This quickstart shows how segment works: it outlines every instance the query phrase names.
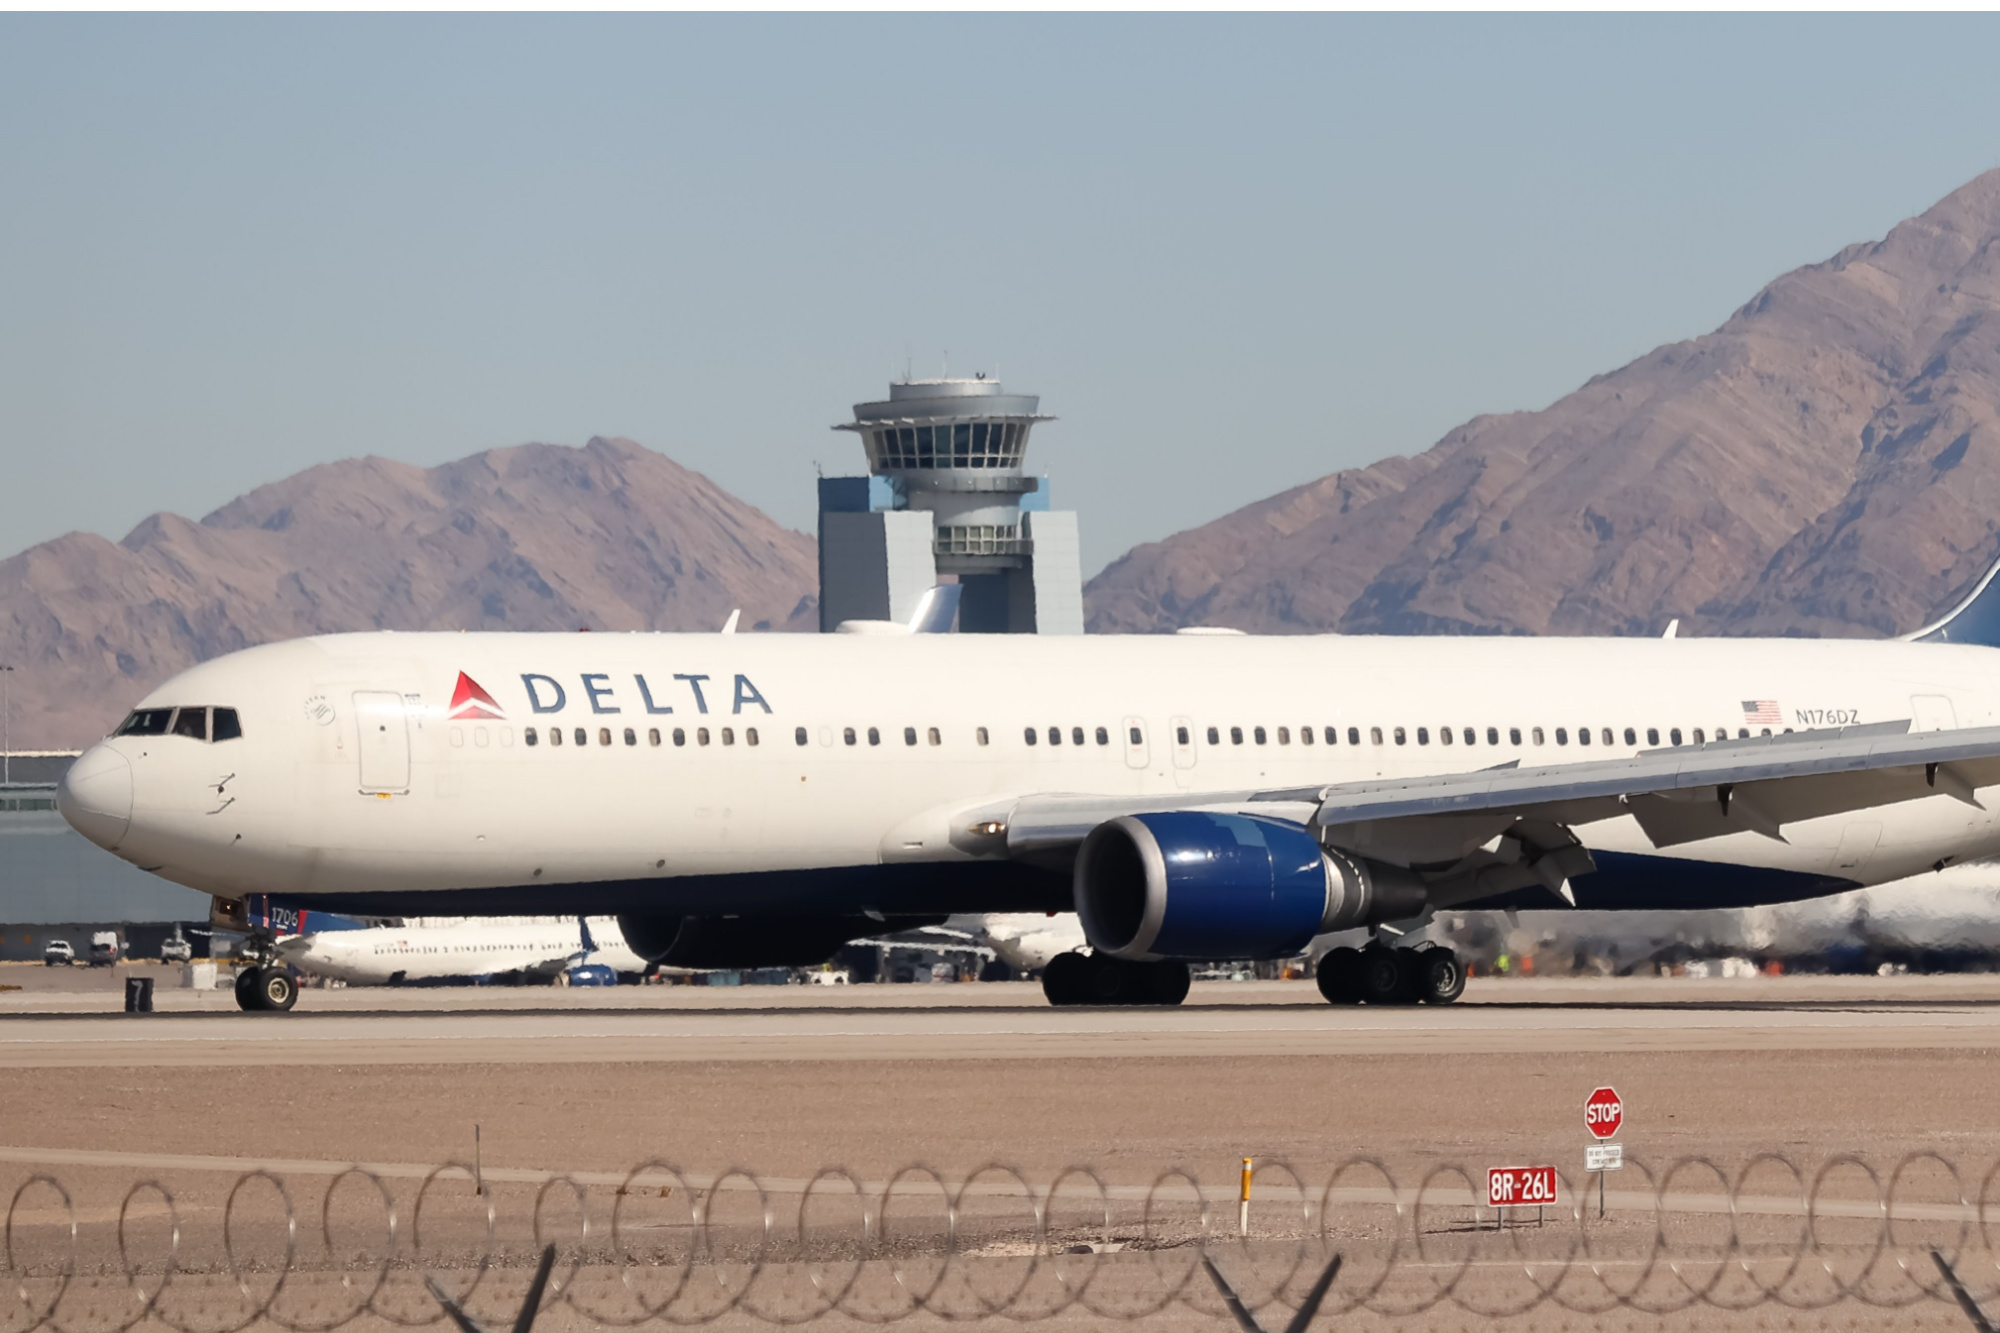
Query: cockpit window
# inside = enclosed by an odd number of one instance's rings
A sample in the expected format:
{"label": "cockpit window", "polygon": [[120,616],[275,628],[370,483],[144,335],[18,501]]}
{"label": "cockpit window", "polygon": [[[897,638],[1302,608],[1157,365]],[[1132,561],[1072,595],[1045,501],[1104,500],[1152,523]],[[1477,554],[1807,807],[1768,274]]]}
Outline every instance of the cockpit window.
{"label": "cockpit window", "polygon": [[177,712],[171,731],[172,735],[203,741],[207,741],[207,707],[181,707]]}
{"label": "cockpit window", "polygon": [[165,735],[173,710],[169,708],[139,709],[130,714],[112,734],[119,736],[135,735],[140,736]]}
{"label": "cockpit window", "polygon": [[242,734],[237,709],[224,707],[212,708],[211,741],[220,742],[240,738]]}

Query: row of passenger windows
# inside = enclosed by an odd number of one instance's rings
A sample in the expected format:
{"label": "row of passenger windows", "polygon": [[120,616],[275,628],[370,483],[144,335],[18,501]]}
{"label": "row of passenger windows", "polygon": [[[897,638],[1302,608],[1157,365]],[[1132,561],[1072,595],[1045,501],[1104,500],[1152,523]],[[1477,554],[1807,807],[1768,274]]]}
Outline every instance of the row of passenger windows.
{"label": "row of passenger windows", "polygon": [[[1050,726],[1045,729],[1030,726],[1023,729],[1023,744],[1032,747],[1040,745],[1110,746],[1113,734],[1109,727]],[[729,725],[712,730],[706,726],[693,728],[648,728],[644,733],[646,745],[686,747],[692,741],[698,746],[738,744],[738,731]],[[1433,743],[1433,730],[1427,726],[1382,728],[1373,725],[1365,730],[1366,743],[1376,746],[1417,744],[1424,747]],[[1230,745],[1275,743],[1283,747],[1294,743],[1292,727],[1230,726],[1225,730]],[[1578,727],[1573,734],[1577,746],[1617,746],[1621,732],[1611,727]],[[595,728],[595,745],[639,747],[641,732],[633,728]],[[546,744],[556,747],[569,743],[582,748],[593,743],[592,729],[577,727],[569,731],[553,726],[546,729]],[[1437,744],[1475,746],[1482,742],[1480,728],[1437,727],[1435,737]],[[1341,743],[1342,728],[1299,726],[1295,737],[1300,745],[1312,746],[1321,740],[1330,747]],[[839,737],[845,746],[881,746],[884,733],[880,727],[855,728],[841,727]],[[1512,727],[1505,729],[1505,743],[1517,747],[1527,744],[1542,747],[1552,735],[1538,726],[1529,728]],[[943,745],[940,728],[902,727],[901,740],[906,747]],[[1698,727],[1685,734],[1678,727],[1665,730],[1665,745],[1705,744],[1709,733]],[[233,738],[241,733],[236,727],[234,710],[216,708],[216,740]],[[1364,729],[1356,725],[1345,728],[1345,741],[1350,747],[1364,744]],[[1483,730],[1483,742],[1490,747],[1502,745],[1502,729],[1490,725]],[[1642,731],[1636,727],[1624,727],[1621,736],[1625,747],[1638,747]],[[1663,742],[1660,728],[1644,728],[1644,745],[1658,748]],[[1175,744],[1185,748],[1193,743],[1188,725],[1175,726]],[[1572,731],[1561,726],[1551,729],[1555,746],[1571,744]],[[1131,746],[1144,746],[1146,737],[1141,726],[1129,726],[1127,740]],[[1209,746],[1221,746],[1225,729],[1212,725],[1205,730]],[[543,743],[537,727],[524,727],[523,740],[530,748]],[[761,744],[757,727],[743,728],[741,742],[752,747]],[[795,744],[802,747],[810,743],[809,729],[802,726],[794,729]],[[976,744],[988,746],[991,737],[985,726],[974,730]],[[1719,727],[1713,732],[1715,740],[1729,740],[1729,728]],[[132,730],[130,718],[117,734],[159,734]],[[451,744],[463,745],[461,730],[453,727]],[[485,728],[475,728],[477,744],[486,745]],[[1748,739],[1752,734],[1749,728],[1737,728],[1738,739]],[[512,743],[511,730],[502,728],[502,744]],[[228,714],[228,735],[223,734],[222,714]],[[832,731],[828,728],[825,743],[831,744]],[[1760,733],[1768,737],[1772,730],[1764,728]],[[202,738],[199,733],[175,731]],[[150,710],[164,714],[172,710]]]}
{"label": "row of passenger windows", "polygon": [[189,706],[177,708],[156,708],[135,710],[111,733],[115,736],[147,736],[172,735],[207,742],[219,742],[241,738],[242,733],[237,710],[229,707]]}

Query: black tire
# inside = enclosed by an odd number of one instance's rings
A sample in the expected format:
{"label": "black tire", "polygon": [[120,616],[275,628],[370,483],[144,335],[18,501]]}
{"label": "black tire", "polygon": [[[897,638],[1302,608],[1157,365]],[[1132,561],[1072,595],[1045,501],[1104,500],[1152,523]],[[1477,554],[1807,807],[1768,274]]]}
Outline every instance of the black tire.
{"label": "black tire", "polygon": [[1176,960],[1162,960],[1146,966],[1149,997],[1150,1004],[1162,1006],[1178,1006],[1187,998],[1191,984],[1191,974],[1187,964]]}
{"label": "black tire", "polygon": [[1089,969],[1085,976],[1085,1003],[1101,1005],[1117,1005],[1134,1003],[1146,994],[1145,975],[1138,967],[1106,954],[1094,954],[1088,959]]}
{"label": "black tire", "polygon": [[261,1009],[272,1012],[283,1012],[291,1010],[296,1003],[298,992],[296,980],[287,969],[281,967],[259,968],[256,989]]}
{"label": "black tire", "polygon": [[1080,953],[1066,952],[1053,958],[1042,971],[1042,987],[1050,1005],[1064,1006],[1085,1002],[1086,980],[1089,972],[1090,960]]}
{"label": "black tire", "polygon": [[240,969],[235,977],[234,991],[237,1004],[241,1010],[260,1013],[263,1009],[258,985],[261,969],[256,968]]}
{"label": "black tire", "polygon": [[1343,1005],[1360,1003],[1363,997],[1360,982],[1360,974],[1363,962],[1362,951],[1351,947],[1339,947],[1331,950],[1320,959],[1316,974],[1316,981],[1321,994],[1329,1003]]}
{"label": "black tire", "polygon": [[1361,962],[1357,976],[1362,999],[1370,1005],[1407,1004],[1411,998],[1407,965],[1402,951],[1379,946],[1371,946],[1361,952]]}
{"label": "black tire", "polygon": [[1440,1005],[1454,1003],[1463,993],[1466,983],[1465,968],[1452,950],[1440,947],[1418,951],[1415,971],[1418,999],[1423,1003]]}

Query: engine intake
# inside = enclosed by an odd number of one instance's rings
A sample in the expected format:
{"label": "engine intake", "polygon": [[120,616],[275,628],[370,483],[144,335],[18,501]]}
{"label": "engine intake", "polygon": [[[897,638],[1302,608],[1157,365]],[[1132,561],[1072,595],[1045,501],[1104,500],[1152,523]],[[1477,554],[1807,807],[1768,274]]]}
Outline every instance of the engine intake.
{"label": "engine intake", "polygon": [[1087,938],[1095,950],[1128,960],[1276,958],[1298,953],[1315,935],[1420,913],[1426,902],[1425,884],[1411,871],[1322,848],[1310,830],[1289,821],[1223,813],[1176,811],[1119,817],[1095,828],[1085,839],[1075,864],[1074,896]]}

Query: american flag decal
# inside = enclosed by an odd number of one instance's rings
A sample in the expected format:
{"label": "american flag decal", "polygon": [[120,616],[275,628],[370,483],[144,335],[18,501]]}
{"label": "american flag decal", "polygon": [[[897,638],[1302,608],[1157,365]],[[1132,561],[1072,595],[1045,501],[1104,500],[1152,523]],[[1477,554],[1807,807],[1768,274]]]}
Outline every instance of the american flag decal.
{"label": "american flag decal", "polygon": [[1754,725],[1778,725],[1782,719],[1778,704],[1771,700],[1747,700],[1742,702],[1743,715],[1746,723]]}

